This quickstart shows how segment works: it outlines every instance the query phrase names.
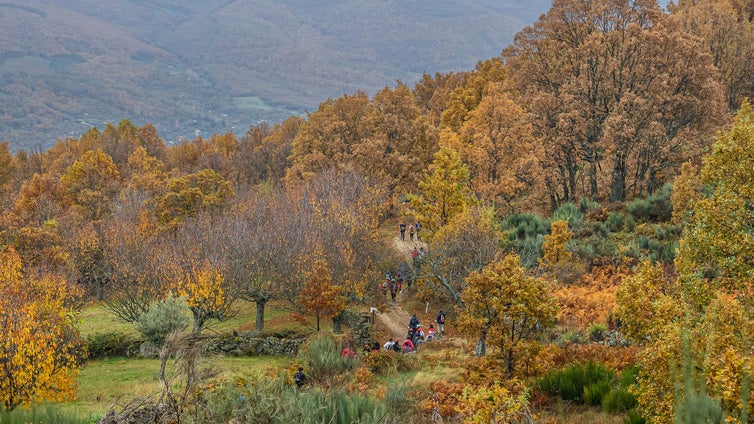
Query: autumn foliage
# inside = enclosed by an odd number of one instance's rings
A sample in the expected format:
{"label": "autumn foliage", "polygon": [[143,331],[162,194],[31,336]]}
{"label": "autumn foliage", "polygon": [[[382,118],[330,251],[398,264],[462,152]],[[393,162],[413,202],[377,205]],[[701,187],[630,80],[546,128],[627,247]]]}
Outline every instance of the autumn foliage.
{"label": "autumn foliage", "polygon": [[62,279],[53,277],[30,278],[24,275],[20,257],[11,247],[0,253],[0,331],[4,334],[0,346],[0,404],[3,410],[12,410],[18,406],[45,401],[59,402],[75,399],[76,379],[81,351],[81,342],[76,325],[75,302],[79,294]]}

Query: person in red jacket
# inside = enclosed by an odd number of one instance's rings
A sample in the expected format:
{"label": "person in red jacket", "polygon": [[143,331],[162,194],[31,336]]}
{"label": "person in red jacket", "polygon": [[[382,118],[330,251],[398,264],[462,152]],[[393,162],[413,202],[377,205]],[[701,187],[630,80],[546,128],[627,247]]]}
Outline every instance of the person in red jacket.
{"label": "person in red jacket", "polygon": [[410,338],[407,337],[402,344],[402,349],[403,347],[404,352],[413,352],[415,348],[414,344],[413,343]]}

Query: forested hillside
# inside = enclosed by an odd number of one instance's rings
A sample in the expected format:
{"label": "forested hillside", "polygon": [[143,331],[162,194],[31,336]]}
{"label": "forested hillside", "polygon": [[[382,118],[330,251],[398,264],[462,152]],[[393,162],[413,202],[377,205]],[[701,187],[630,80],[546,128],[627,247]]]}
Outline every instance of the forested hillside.
{"label": "forested hillside", "polygon": [[446,1],[240,1],[55,1],[36,0],[20,2],[0,2],[0,138],[9,141],[14,151],[19,148],[46,150],[59,138],[80,135],[86,128],[127,118],[139,125],[152,123],[167,141],[231,131],[238,133],[262,120],[278,123],[292,114],[304,115],[324,99],[360,90],[371,93],[397,80],[416,82],[423,72],[444,72],[471,69],[479,59],[497,55],[519,29],[533,21],[548,8],[548,0]]}
{"label": "forested hillside", "polygon": [[[0,349],[0,410],[10,411],[37,401],[69,401],[75,396],[74,376],[96,344],[79,333],[76,316],[82,305],[103,305],[122,322],[134,323],[144,340],[151,341],[148,320],[168,324],[168,307],[191,319],[180,341],[162,330],[163,357],[194,358],[199,342],[222,336],[207,334],[207,324],[232,317],[241,303],[255,307],[254,334],[264,334],[266,314],[272,306],[311,327],[299,358],[312,372],[306,394],[298,397],[290,377],[267,375],[203,384],[188,368],[185,393],[179,396],[165,383],[163,417],[209,422],[253,422],[266,413],[255,399],[275,399],[304,423],[333,402],[343,407],[337,422],[514,422],[694,422],[703,415],[713,422],[752,422],[751,369],[754,342],[753,287],[754,117],[749,99],[754,91],[754,0],[685,0],[665,14],[653,0],[557,0],[537,22],[519,32],[511,45],[469,71],[426,74],[413,87],[402,83],[367,94],[361,91],[326,100],[305,117],[292,116],[278,124],[260,123],[242,134],[230,132],[168,145],[153,124],[135,125],[128,120],[87,131],[40,152],[12,152],[7,142],[0,144],[0,330],[7,336]],[[380,283],[399,271],[407,284],[399,302],[434,323],[437,305],[448,313],[450,336],[404,355],[372,351],[353,361],[333,349],[366,341],[355,316],[367,317],[390,302]],[[384,387],[389,378],[404,379],[399,388]],[[243,336],[234,328],[227,337],[236,340]],[[408,224],[400,241],[399,224]],[[278,414],[270,422],[292,419]]]}

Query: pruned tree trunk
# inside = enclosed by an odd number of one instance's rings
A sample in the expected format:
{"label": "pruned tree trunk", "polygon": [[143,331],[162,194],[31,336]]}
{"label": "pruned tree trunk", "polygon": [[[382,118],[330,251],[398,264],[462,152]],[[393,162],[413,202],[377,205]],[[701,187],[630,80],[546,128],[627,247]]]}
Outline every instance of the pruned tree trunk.
{"label": "pruned tree trunk", "polygon": [[261,332],[264,328],[264,311],[267,300],[266,298],[262,299],[257,299],[255,303],[256,303],[256,330]]}

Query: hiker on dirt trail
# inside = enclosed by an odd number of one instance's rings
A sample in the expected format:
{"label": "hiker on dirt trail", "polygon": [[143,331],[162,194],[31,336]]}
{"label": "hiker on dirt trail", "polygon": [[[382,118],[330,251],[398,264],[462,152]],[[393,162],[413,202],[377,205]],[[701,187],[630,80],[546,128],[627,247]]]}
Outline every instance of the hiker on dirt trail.
{"label": "hiker on dirt trail", "polygon": [[383,281],[382,286],[381,284],[381,289],[385,298],[387,297],[387,294],[389,286],[387,281]]}
{"label": "hiker on dirt trail", "polygon": [[408,327],[414,330],[421,325],[420,324],[419,320],[416,315],[417,314],[413,314],[410,319]]}
{"label": "hiker on dirt trail", "polygon": [[372,348],[372,352],[378,352],[380,350],[380,346],[379,342],[375,341],[373,344]]}
{"label": "hiker on dirt trail", "polygon": [[387,341],[383,347],[385,351],[389,351],[393,349],[393,345],[397,344],[393,341],[393,338],[390,338],[388,342]]}
{"label": "hiker on dirt trail", "polygon": [[419,325],[414,332],[412,339],[413,344],[417,347],[419,343],[423,343],[424,341],[424,335],[425,335],[421,327],[421,325]]}
{"label": "hiker on dirt trail", "polygon": [[391,298],[391,299],[394,303],[396,299],[397,289],[395,283],[392,283],[390,288]]}
{"label": "hiker on dirt trail", "polygon": [[440,334],[444,333],[445,315],[445,313],[441,310],[440,310],[436,319],[436,321],[438,325],[438,330]]}
{"label": "hiker on dirt trail", "polygon": [[393,344],[392,349],[394,352],[399,353],[401,350],[401,345],[397,342]]}
{"label": "hiker on dirt trail", "polygon": [[421,227],[422,227],[420,222],[417,222],[416,225],[416,235],[417,241],[420,240],[420,233]]}
{"label": "hiker on dirt trail", "polygon": [[415,350],[415,346],[411,340],[412,339],[406,338],[402,344],[403,351],[407,353],[409,352],[413,352]]}
{"label": "hiker on dirt trail", "polygon": [[409,225],[409,233],[410,241],[412,241],[414,240],[415,228],[413,224]]}
{"label": "hiker on dirt trail", "polygon": [[434,339],[436,336],[436,331],[433,325],[431,323],[427,332],[426,339],[428,341]]}
{"label": "hiker on dirt trail", "polygon": [[298,388],[302,388],[306,381],[306,377],[304,373],[303,372],[303,368],[299,367],[297,372],[296,372],[294,376],[294,380]]}
{"label": "hiker on dirt trail", "polygon": [[400,223],[399,227],[400,231],[400,237],[401,241],[405,241],[406,224],[404,223]]}

